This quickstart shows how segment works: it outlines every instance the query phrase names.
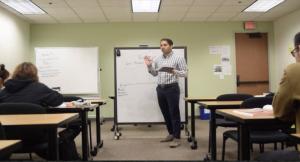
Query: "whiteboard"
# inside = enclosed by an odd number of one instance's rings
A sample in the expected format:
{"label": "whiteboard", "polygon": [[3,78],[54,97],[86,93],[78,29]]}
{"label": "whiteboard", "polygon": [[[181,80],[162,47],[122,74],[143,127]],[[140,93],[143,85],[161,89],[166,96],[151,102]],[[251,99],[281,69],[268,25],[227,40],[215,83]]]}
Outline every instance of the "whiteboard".
{"label": "whiteboard", "polygon": [[[144,63],[144,56],[146,55],[150,56],[155,59],[157,57],[162,55],[161,49],[157,48],[152,49],[146,48],[132,48],[126,49],[118,48],[114,51],[116,52],[115,57],[115,75],[116,79],[115,83],[116,97],[116,110],[117,123],[163,123],[164,121],[162,114],[159,107],[158,102],[156,91],[157,83],[157,77],[153,77],[148,71],[146,66]],[[181,121],[186,123],[186,105],[184,99],[186,95],[186,79],[181,77],[179,81],[180,91],[180,109]],[[179,55],[185,57],[186,48],[174,48],[173,51],[175,55]]]}
{"label": "whiteboard", "polygon": [[36,60],[36,65],[38,69],[38,74],[40,81],[45,84],[51,88],[58,88],[60,93],[65,94],[98,94],[99,89],[98,88],[99,73],[98,58],[98,47],[88,47],[84,48],[76,47],[46,47],[44,48],[35,48]]}

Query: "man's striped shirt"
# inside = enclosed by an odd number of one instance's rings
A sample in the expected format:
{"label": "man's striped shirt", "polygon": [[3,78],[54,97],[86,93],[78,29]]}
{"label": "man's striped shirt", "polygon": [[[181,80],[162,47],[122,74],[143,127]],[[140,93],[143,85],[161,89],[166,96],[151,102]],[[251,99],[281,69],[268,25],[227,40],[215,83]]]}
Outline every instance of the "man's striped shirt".
{"label": "man's striped shirt", "polygon": [[[172,52],[166,56],[163,55],[154,60],[153,65],[149,66],[148,67],[148,72],[154,76],[158,76],[157,84],[168,84],[177,83],[179,77],[187,77],[187,67],[186,62],[184,57],[178,56],[174,54]],[[163,67],[171,67],[175,69],[174,72],[176,73],[171,73],[158,71]]]}

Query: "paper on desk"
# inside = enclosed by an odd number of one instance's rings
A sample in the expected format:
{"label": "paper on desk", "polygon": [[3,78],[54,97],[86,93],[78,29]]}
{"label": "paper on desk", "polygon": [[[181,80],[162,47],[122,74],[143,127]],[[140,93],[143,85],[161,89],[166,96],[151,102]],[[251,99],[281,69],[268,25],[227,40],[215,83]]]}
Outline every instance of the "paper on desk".
{"label": "paper on desk", "polygon": [[251,109],[247,109],[233,110],[233,113],[239,114],[245,116],[254,117],[252,116],[263,115],[268,115],[273,113],[273,111],[268,108],[262,109],[264,108],[253,108]]}

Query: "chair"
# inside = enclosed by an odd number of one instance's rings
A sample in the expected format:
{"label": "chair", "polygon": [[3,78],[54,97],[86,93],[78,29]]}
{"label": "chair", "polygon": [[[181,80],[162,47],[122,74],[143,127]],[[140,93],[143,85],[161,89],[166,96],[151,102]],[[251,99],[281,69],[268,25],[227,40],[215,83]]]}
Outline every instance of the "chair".
{"label": "chair", "polygon": [[[243,101],[249,98],[251,98],[254,96],[249,94],[243,94],[233,93],[231,94],[223,94],[217,97],[216,100],[219,101]],[[237,127],[237,123],[223,118],[223,117],[216,114],[216,128],[219,127]],[[211,138],[211,134],[209,134],[209,142]],[[210,150],[210,142],[209,144],[209,152]]]}
{"label": "chair", "polygon": [[[259,144],[260,146],[260,153],[264,152],[264,144],[270,143],[274,143],[274,148],[276,151],[277,147],[277,142],[281,142],[282,144],[282,150],[283,148],[283,142],[284,142],[288,141],[289,137],[284,131],[288,129],[291,126],[288,122],[285,127],[280,126],[280,127],[269,128],[268,130],[251,130],[250,133],[250,140],[251,144]],[[268,104],[272,104],[272,97],[261,97],[257,98],[253,97],[248,99],[244,101],[241,105],[242,108],[254,108],[263,107],[263,106]],[[236,130],[228,130],[223,133],[223,137],[222,156],[222,160],[226,159],[225,158],[225,150],[226,140],[229,138],[235,140],[233,141],[238,141],[238,131]]]}
{"label": "chair", "polygon": [[[6,138],[9,139],[21,139],[23,142],[22,148],[17,152],[20,153],[29,153],[30,159],[32,159],[32,152],[42,151],[48,148],[48,145],[47,130],[46,130],[42,128],[38,129],[26,128],[19,128],[17,129],[13,127],[4,127],[4,130],[6,134]],[[46,108],[35,104],[27,103],[4,103],[0,104],[0,114],[42,114],[46,113]]]}

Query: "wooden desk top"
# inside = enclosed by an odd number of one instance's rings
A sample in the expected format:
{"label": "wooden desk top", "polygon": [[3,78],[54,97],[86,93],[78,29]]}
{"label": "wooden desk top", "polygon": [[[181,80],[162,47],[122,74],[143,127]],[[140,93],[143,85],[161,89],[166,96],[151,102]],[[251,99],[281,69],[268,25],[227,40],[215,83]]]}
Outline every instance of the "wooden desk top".
{"label": "wooden desk top", "polygon": [[200,101],[196,103],[207,106],[239,106],[241,105],[243,101]]}
{"label": "wooden desk top", "polygon": [[208,109],[212,111],[214,111],[218,109],[228,109],[239,108],[241,104],[244,101],[201,101],[196,103],[200,104],[198,105],[202,105],[207,109]]}
{"label": "wooden desk top", "polygon": [[21,140],[0,140],[0,151],[7,148],[8,147],[10,147],[14,145],[22,143],[21,142]]}
{"label": "wooden desk top", "polygon": [[60,113],[56,114],[34,114],[14,115],[0,115],[0,122],[5,126],[14,126],[37,125],[58,125],[67,121],[69,121],[77,118],[80,116],[76,113]]}
{"label": "wooden desk top", "polygon": [[252,116],[248,116],[240,114],[235,113],[234,110],[242,110],[240,109],[218,109],[216,112],[216,113],[225,117],[226,118],[239,122],[243,123],[250,122],[260,122],[265,121],[263,122],[272,121],[278,121],[276,122],[280,121],[274,117],[273,113],[269,114],[263,113],[260,115],[259,114]]}
{"label": "wooden desk top", "polygon": [[291,134],[291,136],[295,137],[299,139],[300,139],[300,133],[296,134]]}
{"label": "wooden desk top", "polygon": [[216,98],[207,98],[193,97],[187,97],[183,99],[186,100],[184,101],[191,102],[206,101],[216,101]]}

